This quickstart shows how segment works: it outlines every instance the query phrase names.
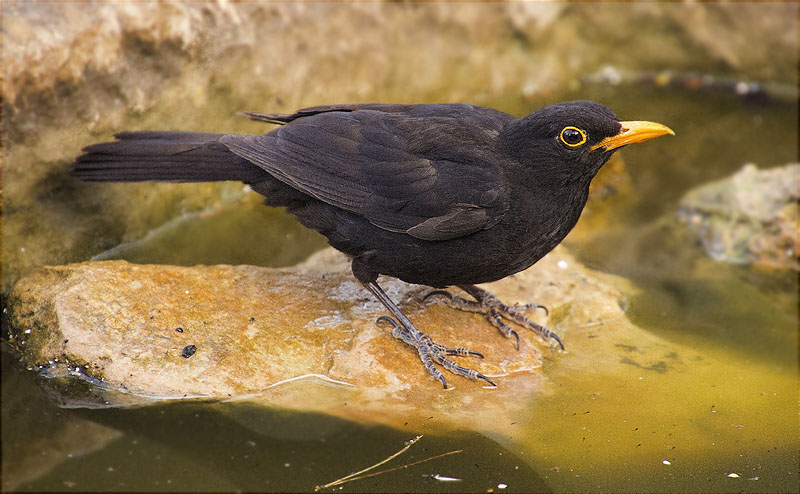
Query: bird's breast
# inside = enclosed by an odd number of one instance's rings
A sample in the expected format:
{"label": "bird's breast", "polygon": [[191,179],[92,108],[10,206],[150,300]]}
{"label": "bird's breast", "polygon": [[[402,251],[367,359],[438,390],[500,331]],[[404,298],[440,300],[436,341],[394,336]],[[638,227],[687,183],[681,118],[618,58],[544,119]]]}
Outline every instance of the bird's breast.
{"label": "bird's breast", "polygon": [[536,193],[518,198],[513,203],[501,222],[499,232],[504,232],[497,242],[503,242],[502,251],[511,274],[521,271],[531,266],[562,242],[578,221],[588,196],[588,187],[584,190],[562,190],[555,193],[549,191]]}

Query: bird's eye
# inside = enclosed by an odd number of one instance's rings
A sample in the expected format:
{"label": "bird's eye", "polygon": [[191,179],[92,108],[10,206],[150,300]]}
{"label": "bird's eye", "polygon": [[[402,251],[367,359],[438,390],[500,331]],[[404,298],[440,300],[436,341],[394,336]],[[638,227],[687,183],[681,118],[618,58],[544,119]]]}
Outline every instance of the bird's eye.
{"label": "bird's eye", "polygon": [[586,133],[582,130],[572,126],[568,126],[561,131],[560,138],[563,143],[570,147],[577,147],[585,143],[587,139]]}

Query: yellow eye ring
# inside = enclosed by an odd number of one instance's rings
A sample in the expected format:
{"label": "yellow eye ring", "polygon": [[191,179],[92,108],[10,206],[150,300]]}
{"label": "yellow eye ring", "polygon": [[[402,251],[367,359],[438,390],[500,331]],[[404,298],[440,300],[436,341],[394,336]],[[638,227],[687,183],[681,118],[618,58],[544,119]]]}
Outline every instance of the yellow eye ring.
{"label": "yellow eye ring", "polygon": [[570,147],[577,147],[583,145],[587,141],[587,137],[586,132],[582,130],[572,126],[568,126],[563,129],[560,134],[560,140],[566,145]]}

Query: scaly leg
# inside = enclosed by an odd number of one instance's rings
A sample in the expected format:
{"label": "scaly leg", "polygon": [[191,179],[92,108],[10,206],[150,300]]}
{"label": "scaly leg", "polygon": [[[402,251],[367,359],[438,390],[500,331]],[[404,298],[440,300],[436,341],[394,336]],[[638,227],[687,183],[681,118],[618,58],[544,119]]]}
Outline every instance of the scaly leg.
{"label": "scaly leg", "polygon": [[493,386],[497,385],[484,375],[472,369],[464,368],[445,356],[475,356],[483,358],[482,354],[463,348],[448,348],[434,342],[429,336],[418,329],[391,300],[375,281],[370,281],[362,284],[392,313],[393,317],[383,316],[377,321],[389,322],[393,327],[393,336],[416,348],[423,365],[433,377],[441,381],[446,390],[447,383],[442,373],[433,363],[437,363],[450,372],[473,380],[478,379],[484,380]]}
{"label": "scaly leg", "polygon": [[546,307],[535,304],[513,305],[505,305],[489,292],[474,285],[458,285],[458,287],[474,297],[474,301],[455,296],[445,290],[436,290],[427,294],[425,298],[434,295],[442,295],[448,297],[448,305],[459,310],[483,314],[490,323],[499,329],[502,334],[507,337],[513,336],[516,340],[517,349],[519,349],[519,337],[516,331],[503,320],[505,319],[535,332],[542,338],[555,340],[564,351],[564,346],[559,337],[550,330],[532,321],[525,316],[525,311],[529,309],[542,308],[547,312]]}

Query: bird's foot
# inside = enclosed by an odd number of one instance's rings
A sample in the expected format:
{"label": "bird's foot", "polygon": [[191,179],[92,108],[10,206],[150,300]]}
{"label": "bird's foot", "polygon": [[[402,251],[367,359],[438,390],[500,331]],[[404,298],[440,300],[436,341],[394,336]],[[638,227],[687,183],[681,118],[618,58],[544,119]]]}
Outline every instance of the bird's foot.
{"label": "bird's foot", "polygon": [[468,300],[443,290],[435,290],[426,294],[425,299],[431,296],[445,296],[449,306],[462,311],[480,313],[507,338],[514,336],[516,343],[517,350],[520,346],[519,334],[504,320],[509,321],[533,331],[545,340],[554,339],[563,351],[564,346],[559,337],[549,329],[530,320],[525,314],[528,310],[542,308],[546,314],[550,314],[546,307],[536,304],[506,305],[489,292],[474,285],[459,285],[460,288],[470,294],[475,300]]}
{"label": "bird's foot", "polygon": [[448,386],[442,372],[434,365],[434,361],[454,374],[474,380],[481,379],[496,387],[494,382],[484,375],[473,369],[466,368],[447,358],[447,356],[473,356],[484,358],[482,354],[462,347],[450,348],[436,343],[425,333],[421,331],[408,321],[407,324],[400,324],[389,316],[381,316],[377,322],[387,322],[392,325],[392,336],[416,348],[426,370],[436,379],[442,382],[445,390]]}

